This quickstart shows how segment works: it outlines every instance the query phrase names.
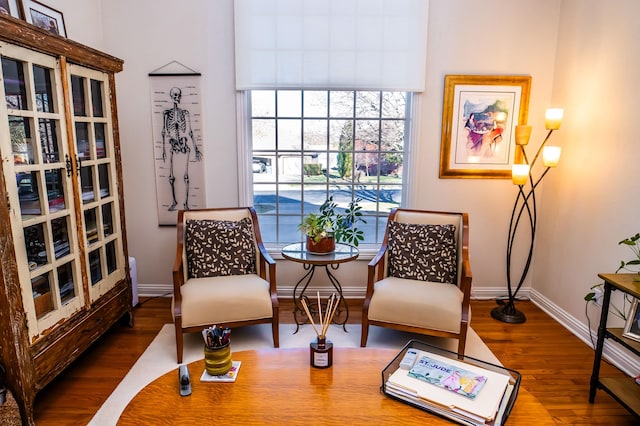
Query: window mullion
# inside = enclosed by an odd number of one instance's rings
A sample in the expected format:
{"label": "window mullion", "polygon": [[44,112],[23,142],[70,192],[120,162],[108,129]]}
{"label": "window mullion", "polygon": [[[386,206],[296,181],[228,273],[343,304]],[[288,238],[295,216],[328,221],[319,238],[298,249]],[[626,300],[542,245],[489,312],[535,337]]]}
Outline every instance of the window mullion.
{"label": "window mullion", "polygon": [[[266,243],[286,244],[300,239],[297,226],[308,212],[304,206],[312,206],[316,209],[330,195],[334,195],[341,207],[352,198],[363,198],[368,222],[365,243],[380,243],[380,228],[390,208],[398,206],[406,190],[401,171],[407,152],[408,142],[404,141],[400,150],[395,142],[397,137],[408,136],[409,116],[395,113],[409,110],[402,103],[408,100],[407,94],[376,91],[338,91],[266,90],[258,92],[261,101],[274,102],[250,108],[247,145],[253,156],[252,162],[269,166],[253,166],[253,199],[261,203],[258,213],[264,226],[263,238]],[[343,179],[332,174],[342,166],[335,162],[346,154],[350,156],[349,173]],[[309,172],[315,169],[326,170],[320,176]],[[350,138],[348,147],[344,145],[344,137]],[[337,147],[332,146],[332,138],[336,138]],[[294,125],[292,119],[299,122],[299,128]]]}

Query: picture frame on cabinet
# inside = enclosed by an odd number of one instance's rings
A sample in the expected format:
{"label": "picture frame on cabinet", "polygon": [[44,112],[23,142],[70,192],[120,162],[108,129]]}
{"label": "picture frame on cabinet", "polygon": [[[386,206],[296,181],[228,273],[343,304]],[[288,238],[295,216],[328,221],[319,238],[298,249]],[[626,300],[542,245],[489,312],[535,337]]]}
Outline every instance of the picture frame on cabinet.
{"label": "picture frame on cabinet", "polygon": [[67,37],[67,36],[63,13],[53,8],[35,0],[22,0],[23,8],[23,14],[26,21],[53,34]]}
{"label": "picture frame on cabinet", "polygon": [[638,299],[634,299],[627,317],[624,329],[623,330],[623,337],[625,337],[640,342],[640,304]]}
{"label": "picture frame on cabinet", "polygon": [[518,162],[514,131],[516,124],[527,124],[527,118],[531,80],[529,76],[446,75],[444,85],[441,145],[439,178],[489,178],[510,179],[512,164]]}
{"label": "picture frame on cabinet", "polygon": [[21,19],[22,18],[21,14],[21,10],[18,4],[18,0],[0,0],[0,13],[2,14],[9,15],[13,17]]}

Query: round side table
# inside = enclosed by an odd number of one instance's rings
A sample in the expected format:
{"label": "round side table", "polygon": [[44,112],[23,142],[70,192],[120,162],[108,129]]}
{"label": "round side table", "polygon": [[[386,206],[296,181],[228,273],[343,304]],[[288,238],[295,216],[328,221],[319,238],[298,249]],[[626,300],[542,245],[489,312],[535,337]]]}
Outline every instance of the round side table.
{"label": "round side table", "polygon": [[296,330],[294,334],[299,330],[299,326],[307,321],[307,317],[303,308],[302,301],[304,299],[312,313],[316,313],[319,309],[317,301],[304,295],[313,277],[316,267],[323,267],[331,283],[337,292],[339,300],[338,304],[338,308],[333,322],[342,326],[345,332],[349,314],[348,305],[343,297],[342,288],[339,281],[331,271],[339,268],[340,264],[352,261],[358,258],[359,252],[357,248],[348,244],[340,243],[336,243],[336,247],[334,251],[326,254],[315,254],[306,250],[306,245],[303,241],[285,246],[282,250],[282,254],[284,258],[298,263],[302,263],[306,273],[296,284],[293,291],[294,307],[294,319],[296,323]]}

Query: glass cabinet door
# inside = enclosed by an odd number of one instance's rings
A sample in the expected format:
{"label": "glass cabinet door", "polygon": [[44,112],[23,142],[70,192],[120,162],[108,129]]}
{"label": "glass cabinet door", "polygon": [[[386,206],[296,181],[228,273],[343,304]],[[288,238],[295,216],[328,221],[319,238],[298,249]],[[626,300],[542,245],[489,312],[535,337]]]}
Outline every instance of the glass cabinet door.
{"label": "glass cabinet door", "polygon": [[82,236],[87,246],[85,261],[89,284],[89,294],[92,302],[108,291],[120,280],[124,278],[125,272],[123,245],[120,224],[120,213],[118,201],[116,162],[113,141],[108,75],[104,73],[69,64],[70,83],[73,115],[72,119],[73,123],[76,161],[79,167],[78,185],[81,193],[80,205],[82,210],[83,226]]}
{"label": "glass cabinet door", "polygon": [[0,142],[5,180],[11,209],[13,234],[20,281],[31,285],[23,285],[23,297],[30,337],[34,339],[84,306],[84,293],[82,281],[82,260],[77,233],[72,175],[67,167],[68,150],[62,80],[58,61],[54,58],[14,46],[1,45],[2,81],[0,92],[5,101],[0,103],[0,126],[0,134],[9,135]]}

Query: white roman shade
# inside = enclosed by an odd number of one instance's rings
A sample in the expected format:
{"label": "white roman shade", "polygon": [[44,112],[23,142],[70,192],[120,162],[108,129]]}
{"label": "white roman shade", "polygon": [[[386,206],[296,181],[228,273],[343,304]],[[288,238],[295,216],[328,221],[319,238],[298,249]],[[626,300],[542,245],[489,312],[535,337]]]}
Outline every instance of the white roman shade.
{"label": "white roman shade", "polygon": [[241,90],[301,88],[380,90],[420,92],[424,90],[426,61],[428,0],[235,0],[236,89]]}

